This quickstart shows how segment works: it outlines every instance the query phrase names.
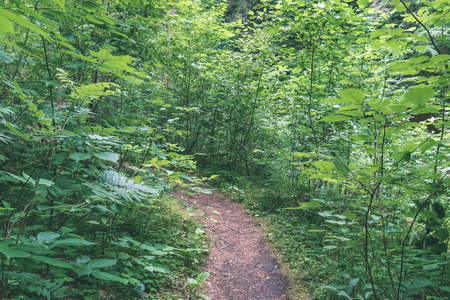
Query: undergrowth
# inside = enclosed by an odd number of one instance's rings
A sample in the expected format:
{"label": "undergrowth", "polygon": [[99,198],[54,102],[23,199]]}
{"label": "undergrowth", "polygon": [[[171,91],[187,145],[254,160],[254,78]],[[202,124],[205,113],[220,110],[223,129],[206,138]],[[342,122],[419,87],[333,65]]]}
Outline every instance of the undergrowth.
{"label": "undergrowth", "polygon": [[[223,180],[216,183],[233,200],[244,204],[247,210],[255,216],[263,218],[268,238],[275,249],[281,256],[283,265],[289,268],[289,274],[294,299],[306,299],[298,293],[306,287],[314,299],[372,299],[369,280],[363,264],[364,258],[364,227],[362,221],[357,218],[364,215],[364,210],[351,202],[359,195],[346,194],[332,186],[322,187],[308,192],[306,188],[298,187],[293,194],[280,182],[275,185],[260,178],[252,177],[237,177],[232,181]],[[403,285],[407,296],[401,299],[447,299],[445,285],[442,289],[437,285],[445,283],[448,274],[447,261],[442,259],[442,254],[432,247],[432,241],[427,240],[431,247],[424,250],[419,237],[408,241],[409,250],[407,268],[407,279]],[[386,217],[386,242],[371,233],[371,251],[376,258],[383,249],[384,243],[394,259],[391,263],[397,268],[396,262],[400,259],[399,240],[399,233],[405,226],[405,220],[395,216]],[[379,264],[372,265],[374,280],[380,284],[376,288],[390,289],[389,275],[383,269],[384,264],[382,260]],[[376,215],[370,221],[373,225],[380,220]],[[438,239],[440,230],[435,235]],[[304,201],[303,197],[310,197]]]}
{"label": "undergrowth", "polygon": [[[135,284],[134,293],[134,298],[155,299],[185,299],[188,295],[188,278],[195,276],[199,273],[199,269],[207,255],[207,240],[201,225],[197,221],[178,201],[170,196],[165,197],[155,205],[148,209],[139,208],[131,212],[129,218],[116,230],[115,235],[125,237],[114,242],[110,250],[113,253],[124,251],[137,244],[130,239],[151,241],[151,253],[147,253],[133,263],[126,266],[126,270],[131,276],[141,278],[141,282]],[[104,288],[115,298],[122,298],[126,295],[130,295],[130,289],[118,290],[116,284]],[[147,259],[153,263],[151,268],[148,264]],[[142,292],[145,287],[146,293]]]}
{"label": "undergrowth", "polygon": [[[8,276],[17,280],[11,280],[10,295],[20,295],[20,299],[34,299],[35,293],[49,299],[168,299],[187,299],[189,292],[188,278],[196,276],[199,272],[199,267],[206,258],[207,248],[207,241],[200,224],[177,200],[165,194],[161,199],[150,204],[143,203],[121,211],[112,221],[106,223],[101,211],[92,211],[88,218],[62,228],[57,232],[40,232],[36,239],[27,244],[29,239],[23,238],[22,248],[38,254],[50,254],[57,259],[33,255],[33,260],[15,259],[15,268],[22,271],[16,273],[8,272]],[[17,258],[23,249],[9,255]],[[49,267],[42,266],[39,260],[45,260]],[[76,248],[75,243],[84,245]],[[75,237],[83,236],[83,240]],[[36,274],[42,274],[40,278]]]}

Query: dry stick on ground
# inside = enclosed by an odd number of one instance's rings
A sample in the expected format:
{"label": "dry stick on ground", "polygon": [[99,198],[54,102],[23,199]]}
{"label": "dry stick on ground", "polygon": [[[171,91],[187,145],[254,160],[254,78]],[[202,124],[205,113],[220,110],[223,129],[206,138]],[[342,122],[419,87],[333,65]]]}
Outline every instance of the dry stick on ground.
{"label": "dry stick on ground", "polygon": [[[236,229],[225,225],[221,223],[219,224],[229,229],[237,232],[243,234],[242,232]],[[209,218],[214,219],[208,212],[201,210],[200,210],[203,214],[207,215]],[[206,205],[205,206],[211,207],[215,207],[213,206],[209,205],[202,202],[199,203]],[[216,207],[218,206],[214,206]]]}

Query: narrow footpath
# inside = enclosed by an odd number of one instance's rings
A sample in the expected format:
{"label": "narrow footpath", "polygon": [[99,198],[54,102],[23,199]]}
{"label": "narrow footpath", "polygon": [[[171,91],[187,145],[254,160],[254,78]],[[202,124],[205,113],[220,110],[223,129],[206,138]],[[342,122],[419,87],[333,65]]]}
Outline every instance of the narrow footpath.
{"label": "narrow footpath", "polygon": [[217,192],[210,194],[202,194],[191,196],[178,191],[175,196],[184,198],[189,206],[193,207],[201,212],[200,222],[206,226],[208,238],[210,239],[210,253],[205,270],[211,274],[206,284],[204,293],[214,300],[287,300],[288,281],[282,274],[279,266],[270,249],[260,228],[255,225],[253,217],[249,215],[238,205]]}

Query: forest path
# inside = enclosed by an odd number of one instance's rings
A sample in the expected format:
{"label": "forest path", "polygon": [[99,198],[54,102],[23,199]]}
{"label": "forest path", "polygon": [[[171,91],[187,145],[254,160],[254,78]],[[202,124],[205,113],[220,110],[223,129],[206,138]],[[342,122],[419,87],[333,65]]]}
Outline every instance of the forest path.
{"label": "forest path", "polygon": [[205,293],[213,300],[288,300],[287,290],[289,285],[287,279],[282,274],[279,266],[270,249],[260,228],[255,225],[253,217],[245,212],[238,204],[234,203],[216,191],[211,194],[202,194],[190,196],[184,193],[178,192],[173,196],[182,197],[186,200],[188,205],[195,208],[201,212],[200,222],[206,226],[208,237],[210,241],[210,253],[205,270],[211,274],[206,282]]}

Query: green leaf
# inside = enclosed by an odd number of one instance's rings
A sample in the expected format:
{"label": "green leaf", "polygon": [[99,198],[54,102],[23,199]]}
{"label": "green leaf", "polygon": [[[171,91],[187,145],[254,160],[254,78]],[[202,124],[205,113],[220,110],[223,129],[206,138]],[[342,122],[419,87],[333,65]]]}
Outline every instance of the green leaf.
{"label": "green leaf", "polygon": [[358,109],[358,110],[362,108],[362,106],[358,104],[354,104],[350,105],[346,105],[341,107],[338,111],[341,112],[339,111],[353,110]]}
{"label": "green leaf", "polygon": [[325,173],[330,173],[332,169],[335,169],[335,167],[334,163],[327,161],[316,161],[312,163],[312,164],[321,171]]}
{"label": "green leaf", "polygon": [[333,216],[332,211],[325,211],[323,212],[319,212],[318,214],[323,217],[328,218],[326,217],[331,217]]}
{"label": "green leaf", "polygon": [[82,276],[89,275],[91,274],[93,270],[90,267],[77,264],[74,264],[73,267],[75,273],[77,273],[77,275],[81,277]]}
{"label": "green leaf", "polygon": [[95,271],[92,272],[92,275],[97,278],[103,280],[120,282],[124,284],[127,284],[128,282],[127,280],[115,275],[108,273],[95,270]]}
{"label": "green leaf", "polygon": [[113,162],[117,162],[119,158],[119,154],[110,152],[102,152],[98,153],[93,153],[94,156],[100,159],[109,161]]}
{"label": "green leaf", "polygon": [[441,240],[442,241],[446,241],[449,236],[449,231],[447,229],[443,228],[437,230],[433,233],[433,237],[434,236]]}
{"label": "green leaf", "polygon": [[338,115],[329,115],[331,116],[327,116],[321,119],[320,121],[333,122],[337,122],[346,121],[351,119],[352,118],[348,116]]}
{"label": "green leaf", "polygon": [[153,265],[152,268],[153,266],[153,270],[154,272],[163,273],[170,273],[170,269],[168,267],[160,265]]}
{"label": "green leaf", "polygon": [[43,125],[50,126],[52,123],[53,122],[49,119],[41,119],[43,120],[39,120],[39,123]]}
{"label": "green leaf", "polygon": [[152,154],[158,154],[159,152],[159,150],[157,146],[153,141],[152,144]]}
{"label": "green leaf", "polygon": [[14,61],[13,57],[7,53],[2,50],[0,50],[0,60],[7,64],[8,64]]}
{"label": "green leaf", "polygon": [[429,149],[433,147],[438,145],[438,143],[436,141],[432,140],[430,141],[425,143],[420,147],[420,151],[423,153]]}
{"label": "green leaf", "polygon": [[91,260],[88,264],[89,267],[94,269],[95,268],[103,268],[112,266],[116,264],[118,260],[114,259],[93,259],[95,260]]}
{"label": "green leaf", "polygon": [[68,246],[88,246],[97,244],[98,243],[91,242],[83,239],[75,238],[69,238],[67,239],[61,239],[56,241],[51,244],[53,246],[51,247]]}
{"label": "green leaf", "polygon": [[364,113],[360,110],[346,110],[338,112],[342,115],[348,116],[355,117],[363,118],[364,117]]}
{"label": "green leaf", "polygon": [[20,258],[29,257],[30,255],[31,254],[25,251],[14,249],[10,247],[7,246],[15,241],[9,239],[7,240],[0,241],[0,253],[2,253],[8,259],[15,257]]}
{"label": "green leaf", "polygon": [[127,55],[123,56],[115,56],[111,54],[108,50],[104,49],[101,49],[97,52],[91,51],[91,55],[98,59],[102,61],[102,66],[104,66],[111,69],[117,69],[125,71],[132,73],[136,71],[135,70],[134,68],[128,65],[134,61],[132,57]]}
{"label": "green leaf", "polygon": [[343,296],[348,299],[351,300],[353,299],[344,291],[340,291],[337,295],[339,296]]}
{"label": "green leaf", "polygon": [[[26,181],[25,179],[20,176],[7,172],[4,173],[7,174],[7,175],[12,178],[5,177],[7,178],[4,178],[4,179],[12,182],[25,183]],[[6,203],[4,202],[3,202],[4,204]]]}
{"label": "green leaf", "polygon": [[40,110],[35,113],[35,117],[39,118],[43,118],[45,116],[42,110]]}
{"label": "green leaf", "polygon": [[358,142],[372,142],[374,138],[372,136],[366,135],[353,135],[351,137],[350,135],[350,139],[353,141]]}
{"label": "green leaf", "polygon": [[356,213],[342,213],[342,215],[346,217],[346,218],[350,220],[354,220],[356,217]]}
{"label": "green leaf", "polygon": [[370,1],[368,0],[357,0],[357,3],[359,7],[360,8],[362,9],[368,6]]}
{"label": "green leaf", "polygon": [[[316,174],[313,174],[308,178],[313,179],[325,179],[323,180],[327,179],[327,180],[334,177],[334,175],[332,174],[327,174],[320,173]],[[335,181],[335,179],[331,179],[331,181]]]}
{"label": "green leaf", "polygon": [[2,26],[0,26],[0,34],[4,34],[9,33],[14,34],[14,26],[12,22],[11,22],[6,18],[2,16],[0,16],[0,24],[2,24]]}
{"label": "green leaf", "polygon": [[321,203],[320,201],[312,200],[314,201],[307,202],[303,202],[299,204],[301,206],[297,207],[292,207],[282,208],[285,209],[293,210],[300,209],[310,209],[322,207]]}
{"label": "green leaf", "polygon": [[408,107],[407,105],[395,104],[396,105],[392,105],[391,104],[390,109],[397,114],[402,114],[406,111]]}
{"label": "green leaf", "polygon": [[74,160],[78,162],[79,161],[91,159],[92,155],[91,153],[72,153],[69,157]]}
{"label": "green leaf", "polygon": [[411,152],[409,151],[402,151],[392,155],[392,158],[396,159],[394,160],[398,160],[409,161],[411,158]]}
{"label": "green leaf", "polygon": [[135,184],[139,184],[141,183],[143,179],[142,176],[137,176],[133,178],[133,180]]}
{"label": "green leaf", "polygon": [[159,166],[161,166],[166,165],[172,163],[168,160],[160,160],[155,163]]}
{"label": "green leaf", "polygon": [[337,248],[337,246],[333,245],[327,245],[329,246],[324,246],[323,249],[328,250],[332,250]]}
{"label": "green leaf", "polygon": [[340,291],[334,286],[330,285],[324,285],[322,286],[321,286],[317,289],[329,289],[336,292]]}
{"label": "green leaf", "polygon": [[36,254],[47,254],[52,253],[46,246],[41,244],[39,246],[27,244],[19,244],[17,245],[16,245],[11,246],[15,249],[21,250],[29,252]]}
{"label": "green leaf", "polygon": [[441,286],[438,288],[442,290],[450,293],[450,286]]}
{"label": "green leaf", "polygon": [[432,281],[419,278],[414,278],[411,282],[409,288],[414,289],[420,289],[424,287],[430,286],[432,285]]}
{"label": "green leaf", "polygon": [[[11,3],[15,3],[17,8],[18,7],[25,12],[30,16],[35,19],[45,24],[50,28],[54,29],[58,29],[59,28],[56,23],[42,16],[43,15],[34,10],[34,7],[29,7],[21,0],[10,0]],[[65,0],[61,0],[59,1],[63,1]]]}
{"label": "green leaf", "polygon": [[204,273],[200,273],[197,277],[196,279],[199,284],[201,284],[206,280],[207,280],[210,275],[208,272],[202,272]]}
{"label": "green leaf", "polygon": [[67,262],[57,259],[44,256],[41,256],[33,255],[30,257],[38,261],[43,262],[47,264],[55,266],[69,269],[73,269],[73,266]]}
{"label": "green leaf", "polygon": [[28,182],[27,181],[30,183],[34,186],[35,186],[36,182],[32,177],[24,172],[22,172],[22,177],[24,180],[24,182]]}
{"label": "green leaf", "polygon": [[25,138],[25,135],[24,135],[17,130],[13,125],[6,121],[5,120],[5,124],[12,132],[13,133],[18,136],[22,138]]}
{"label": "green leaf", "polygon": [[427,265],[422,268],[427,271],[432,270],[438,269],[439,267],[439,265],[437,264],[429,264],[431,265]]}
{"label": "green leaf", "polygon": [[333,103],[341,104],[349,102],[343,99],[324,99],[326,100],[322,100],[322,102],[327,103],[332,103],[335,104]]}
{"label": "green leaf", "polygon": [[37,239],[44,242],[45,242],[53,240],[61,236],[57,233],[51,232],[40,232],[39,234],[38,232]]}
{"label": "green leaf", "polygon": [[54,182],[51,181],[46,179],[40,178],[38,184],[39,185],[43,185],[45,186],[50,187],[55,184],[54,183]]}
{"label": "green leaf", "polygon": [[63,33],[62,36],[63,37],[68,41],[75,41],[77,39],[75,35],[70,33]]}
{"label": "green leaf", "polygon": [[347,287],[346,291],[349,295],[351,293],[353,289],[356,285],[359,282],[360,278],[354,278],[350,280]]}
{"label": "green leaf", "polygon": [[20,26],[28,29],[43,36],[46,39],[50,41],[54,41],[53,40],[49,35],[48,33],[44,31],[39,27],[35,25],[27,19],[22,16],[11,10],[0,8],[0,16],[9,20],[16,23],[16,24]]}
{"label": "green leaf", "polygon": [[425,108],[420,108],[412,110],[411,111],[412,114],[421,114],[434,113],[438,113],[439,111],[439,109],[432,107],[423,107]]}
{"label": "green leaf", "polygon": [[403,41],[398,39],[393,38],[395,39],[391,39],[385,43],[393,50],[398,49],[405,46],[407,44]]}
{"label": "green leaf", "polygon": [[199,285],[196,279],[190,278],[188,278],[187,280],[187,284],[188,283],[190,288],[192,289],[199,286]]}
{"label": "green leaf", "polygon": [[[109,96],[114,94],[120,92],[120,90],[117,85],[112,83],[106,82],[99,82],[101,83],[87,84],[76,88],[72,95],[76,98],[80,99],[87,100],[97,99],[102,96]],[[86,132],[92,132],[90,126],[83,126]]]}
{"label": "green leaf", "polygon": [[86,263],[90,261],[92,259],[89,256],[83,255],[82,256],[76,259],[76,262],[81,264],[82,263]]}
{"label": "green leaf", "polygon": [[335,159],[334,161],[334,165],[339,175],[344,176],[342,177],[347,177],[349,173],[349,169],[341,162],[341,159]]}
{"label": "green leaf", "polygon": [[345,225],[346,223],[345,221],[329,220],[325,220],[326,223],[328,223],[340,225]]}
{"label": "green leaf", "polygon": [[368,101],[368,104],[376,111],[380,111],[386,114],[390,112],[389,106],[392,102],[392,101],[388,99],[381,102],[376,100]]}
{"label": "green leaf", "polygon": [[435,93],[432,87],[416,87],[411,90],[404,95],[404,102],[414,104],[418,107],[424,107],[430,99],[434,96]]}
{"label": "green leaf", "polygon": [[144,267],[145,270],[147,270],[151,272],[166,273],[170,273],[170,269],[165,266],[157,265],[152,265]]}
{"label": "green leaf", "polygon": [[2,201],[4,207],[0,209],[4,210],[3,209],[9,210],[12,211],[17,209],[12,207],[11,206],[8,202],[4,201]]}
{"label": "green leaf", "polygon": [[364,96],[364,94],[361,90],[352,88],[350,89],[339,90],[338,95],[342,98],[347,100],[358,104],[362,104]]}

